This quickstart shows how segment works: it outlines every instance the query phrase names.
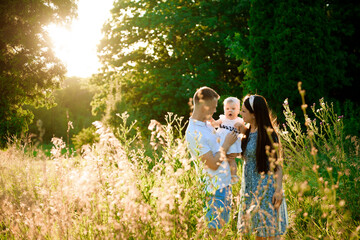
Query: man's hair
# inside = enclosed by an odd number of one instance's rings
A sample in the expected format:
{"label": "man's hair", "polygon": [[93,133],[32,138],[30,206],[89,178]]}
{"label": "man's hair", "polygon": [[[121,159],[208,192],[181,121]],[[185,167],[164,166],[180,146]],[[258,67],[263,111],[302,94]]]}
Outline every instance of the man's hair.
{"label": "man's hair", "polygon": [[229,97],[225,99],[223,103],[224,107],[225,107],[226,104],[229,103],[233,102],[234,103],[240,108],[240,100],[238,98],[234,97]]}
{"label": "man's hair", "polygon": [[194,104],[195,105],[199,103],[202,100],[206,101],[215,99],[218,100],[220,96],[212,89],[208,87],[204,86],[204,87],[199,88],[195,93],[193,98]]}

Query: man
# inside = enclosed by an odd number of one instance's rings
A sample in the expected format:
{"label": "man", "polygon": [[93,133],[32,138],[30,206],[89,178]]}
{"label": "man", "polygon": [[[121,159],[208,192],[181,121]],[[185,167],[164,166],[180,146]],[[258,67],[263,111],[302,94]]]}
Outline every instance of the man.
{"label": "man", "polygon": [[208,87],[202,87],[195,92],[193,100],[194,109],[186,131],[186,138],[190,152],[193,158],[201,160],[204,165],[203,169],[206,175],[206,189],[211,195],[207,208],[206,218],[208,222],[208,228],[213,231],[220,228],[229,221],[229,216],[231,208],[231,199],[232,195],[230,166],[226,159],[226,153],[231,145],[237,140],[237,135],[234,131],[227,135],[221,147],[219,143],[219,138],[215,130],[208,121],[212,120],[212,116],[216,111],[217,104],[219,96],[214,90]]}

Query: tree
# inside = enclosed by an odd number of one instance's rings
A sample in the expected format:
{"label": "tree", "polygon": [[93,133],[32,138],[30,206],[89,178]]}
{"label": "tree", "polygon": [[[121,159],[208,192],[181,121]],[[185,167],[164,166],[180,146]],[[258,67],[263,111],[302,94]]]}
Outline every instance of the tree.
{"label": "tree", "polygon": [[[359,23],[359,4],[349,1],[307,1],[285,0],[280,1],[258,0],[252,0],[250,5],[249,36],[237,35],[229,42],[229,53],[243,62],[239,69],[245,73],[244,89],[246,93],[256,93],[264,95],[279,117],[282,117],[282,103],[287,97],[290,104],[294,106],[300,106],[300,97],[297,91],[297,82],[303,82],[303,88],[307,90],[306,98],[308,103],[312,104],[322,97],[331,98],[331,100],[344,100],[344,93],[346,89],[350,90],[354,84],[358,85],[359,71],[359,65],[354,62],[359,60],[359,42],[357,38],[359,31],[356,27]],[[352,90],[345,93],[346,97],[351,98]]]}
{"label": "tree", "polygon": [[92,105],[96,111],[108,112],[108,116],[114,116],[114,112],[127,111],[139,121],[144,129],[152,118],[162,120],[167,112],[173,112],[182,116],[188,116],[190,112],[189,106],[187,104],[197,88],[205,85],[213,88],[223,95],[239,94],[242,75],[236,70],[240,62],[227,56],[226,52],[225,39],[236,31],[247,28],[247,14],[235,9],[243,6],[236,0],[209,1],[205,0],[199,1],[154,1],[148,0],[144,1],[127,0],[115,2],[112,12],[112,17],[105,25],[103,29],[105,36],[99,47],[99,53],[100,59],[104,66],[102,73],[93,78],[93,83],[101,88]]}
{"label": "tree", "polygon": [[62,1],[50,0],[46,1],[34,0],[30,1],[26,0],[19,0],[15,1],[7,0],[0,1],[0,89],[1,93],[0,98],[0,147],[4,147],[7,141],[7,137],[18,134],[27,130],[27,126],[31,122],[32,116],[31,112],[22,108],[23,104],[44,105],[49,105],[52,100],[51,93],[59,84],[65,73],[65,68],[55,56],[51,49],[51,42],[48,37],[45,27],[51,23],[68,23],[75,15],[76,7],[75,0],[66,0]]}

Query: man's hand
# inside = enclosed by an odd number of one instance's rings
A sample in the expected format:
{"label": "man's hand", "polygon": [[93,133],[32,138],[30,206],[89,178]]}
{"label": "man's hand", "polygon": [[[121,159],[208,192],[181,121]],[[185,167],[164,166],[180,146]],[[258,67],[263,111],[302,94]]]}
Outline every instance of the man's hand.
{"label": "man's hand", "polygon": [[219,166],[220,166],[222,161],[226,160],[226,154],[229,148],[238,138],[237,139],[237,134],[233,131],[229,133],[228,133],[226,137],[222,146],[221,145],[220,151],[215,154],[215,157],[211,151],[210,151],[200,157],[200,159],[204,162],[207,167],[213,170],[217,170]]}
{"label": "man's hand", "polygon": [[235,142],[238,138],[238,136],[236,132],[235,131],[231,131],[231,132],[226,135],[228,136],[226,136],[223,144],[222,147],[224,149],[225,153],[226,155],[226,153],[232,144],[235,143]]}

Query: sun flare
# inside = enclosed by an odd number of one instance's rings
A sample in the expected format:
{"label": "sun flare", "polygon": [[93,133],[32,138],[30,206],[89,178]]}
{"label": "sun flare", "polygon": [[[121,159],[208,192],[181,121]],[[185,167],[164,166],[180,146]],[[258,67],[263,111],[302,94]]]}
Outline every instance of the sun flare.
{"label": "sun flare", "polygon": [[78,18],[73,20],[72,24],[68,27],[53,25],[48,26],[48,31],[53,43],[55,54],[66,66],[68,71],[66,75],[68,76],[89,77],[94,73],[96,73],[101,66],[97,57],[97,46],[102,37],[101,29],[105,21],[111,16],[110,11],[113,5],[113,0],[105,0],[101,1],[95,0],[79,0],[78,5]]}

